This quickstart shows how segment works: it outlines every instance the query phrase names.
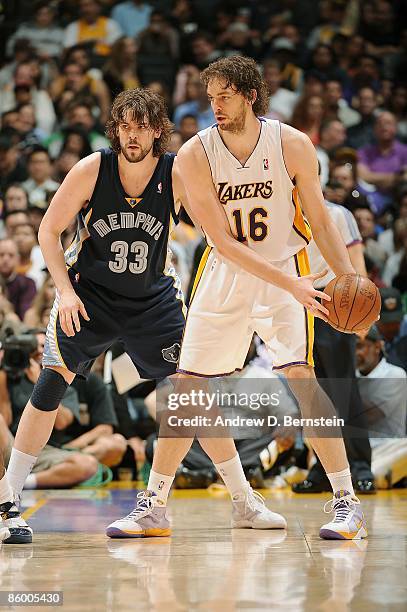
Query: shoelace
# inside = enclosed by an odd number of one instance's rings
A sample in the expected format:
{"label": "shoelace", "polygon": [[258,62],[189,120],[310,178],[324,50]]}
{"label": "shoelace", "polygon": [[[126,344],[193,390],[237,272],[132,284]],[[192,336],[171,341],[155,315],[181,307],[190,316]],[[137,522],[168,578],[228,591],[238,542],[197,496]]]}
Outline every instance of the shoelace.
{"label": "shoelace", "polygon": [[134,510],[129,513],[125,518],[127,519],[136,520],[141,518],[147,514],[149,510],[154,507],[153,499],[146,491],[142,491],[137,494],[137,504]]}
{"label": "shoelace", "polygon": [[355,506],[360,504],[360,500],[356,497],[346,496],[339,499],[334,497],[324,504],[324,513],[330,513],[335,510],[335,519],[331,522],[342,522],[346,520],[350,511],[354,510]]}
{"label": "shoelace", "polygon": [[247,501],[247,503],[250,509],[254,511],[259,510],[263,508],[265,504],[265,499],[261,494],[254,490],[250,488],[248,492]]}

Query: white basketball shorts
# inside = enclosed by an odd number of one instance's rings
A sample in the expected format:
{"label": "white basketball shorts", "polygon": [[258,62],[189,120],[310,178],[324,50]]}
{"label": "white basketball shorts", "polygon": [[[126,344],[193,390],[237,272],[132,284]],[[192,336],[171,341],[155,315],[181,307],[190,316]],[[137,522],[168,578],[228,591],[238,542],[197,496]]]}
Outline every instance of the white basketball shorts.
{"label": "white basketball shorts", "polygon": [[[185,326],[178,368],[178,372],[200,376],[211,377],[227,375],[243,367],[254,331],[261,338],[271,352],[274,370],[293,365],[313,365],[313,353],[314,323],[313,316],[288,292],[248,273],[219,255],[215,249],[207,247],[197,272]],[[307,253],[305,248],[285,261],[272,263],[289,274],[303,276],[310,273]]]}

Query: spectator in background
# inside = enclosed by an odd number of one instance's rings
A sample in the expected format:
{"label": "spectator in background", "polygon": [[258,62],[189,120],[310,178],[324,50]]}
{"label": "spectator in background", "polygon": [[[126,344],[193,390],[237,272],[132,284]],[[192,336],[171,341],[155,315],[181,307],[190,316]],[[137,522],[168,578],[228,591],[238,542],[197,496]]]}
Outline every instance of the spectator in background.
{"label": "spectator in background", "polygon": [[88,75],[83,65],[70,61],[63,66],[63,74],[54,81],[50,87],[50,94],[60,114],[70,101],[81,102],[91,105],[94,114],[98,116],[102,125],[107,121],[109,113],[111,100],[109,91],[106,85],[102,80],[93,78]]}
{"label": "spectator in background", "polygon": [[8,136],[0,134],[0,191],[5,191],[10,184],[22,182],[27,178],[27,173],[23,161],[19,155],[18,142],[18,138]]}
{"label": "spectator in background", "polygon": [[319,142],[316,148],[317,157],[321,167],[321,173],[320,175],[322,188],[324,187],[327,181],[329,175],[330,159],[338,148],[343,145],[346,137],[345,129],[342,123],[337,119],[331,119],[323,122],[320,129],[320,137]]}
{"label": "spectator in background", "polygon": [[0,340],[2,343],[8,329],[11,329],[14,333],[18,333],[21,331],[22,325],[21,321],[15,312],[13,306],[8,298],[6,283],[4,279],[0,273]]}
{"label": "spectator in background", "polygon": [[341,56],[338,56],[339,65],[351,78],[354,74],[356,65],[359,57],[365,53],[365,41],[362,36],[356,33],[349,37],[347,39],[344,52]]}
{"label": "spectator in background", "polygon": [[197,93],[197,99],[182,104],[175,108],[173,120],[177,128],[180,128],[181,119],[186,115],[191,115],[195,116],[198,124],[198,130],[202,130],[214,124],[216,121],[207,95],[205,86],[199,81],[196,83]]}
{"label": "spectator in background", "polygon": [[53,191],[49,196],[47,203],[41,203],[42,205],[29,206],[27,211],[29,224],[33,227],[36,236],[38,236],[39,228],[40,224],[45,213],[46,209],[43,205],[48,205],[49,200],[50,202],[50,197],[54,195]]}
{"label": "spectator in background", "polygon": [[179,129],[179,133],[182,140],[182,145],[186,142],[191,138],[196,135],[199,130],[198,123],[196,116],[189,114],[185,114],[182,118],[180,122]]}
{"label": "spectator in background", "polygon": [[350,163],[339,163],[334,166],[330,174],[330,178],[338,183],[344,188],[345,194],[343,201],[338,202],[347,208],[351,208],[348,206],[346,206],[346,201],[349,196],[356,190],[357,183],[356,166]]}
{"label": "spectator in background", "polygon": [[29,223],[28,211],[18,210],[14,210],[16,211],[11,211],[6,213],[5,218],[5,229],[7,237],[13,239],[14,233],[17,226]]}
{"label": "spectator in background", "polygon": [[283,37],[278,37],[273,40],[270,50],[266,52],[266,57],[270,56],[280,63],[283,76],[282,86],[288,89],[299,93],[302,89],[304,76],[302,68],[298,64],[296,49],[295,44],[287,38]]}
{"label": "spectator in background", "polygon": [[8,297],[10,302],[13,306],[16,313],[21,320],[23,320],[25,313],[31,305],[36,293],[36,287],[33,280],[15,272],[19,264],[19,256],[17,246],[13,240],[8,238],[0,239],[0,275],[4,278],[6,285]]}
{"label": "spectator in background", "polygon": [[113,432],[118,425],[118,421],[114,410],[113,401],[108,389],[98,374],[91,372],[86,380],[76,377],[72,384],[78,395],[82,413],[80,421],[75,421],[65,429],[65,435],[71,439],[64,444],[64,448],[80,451],[91,455],[104,464],[110,467],[114,467],[120,463],[126,451],[127,445],[125,438],[120,434]]}
{"label": "spectator in background", "polygon": [[380,71],[379,67],[380,63],[377,58],[368,54],[364,54],[359,56],[351,79],[347,81],[345,88],[345,97],[350,102],[360,89],[364,87],[371,87],[375,92],[379,92],[380,88]]}
{"label": "spectator in background", "polygon": [[[72,127],[81,126],[86,132],[91,145],[92,151],[96,151],[101,148],[109,147],[109,141],[96,128],[96,121],[92,114],[90,106],[82,102],[72,102],[66,109],[64,116],[67,127]],[[62,131],[58,130],[52,134],[50,138],[45,143],[52,158],[58,157],[61,151],[64,138]]]}
{"label": "spectator in background", "polygon": [[80,159],[91,154],[92,150],[88,136],[85,130],[79,125],[72,127],[68,127],[63,130],[64,139],[63,140],[61,154],[66,152],[72,154]]}
{"label": "spectator in background", "polygon": [[376,324],[385,341],[385,348],[388,362],[403,368],[407,372],[407,336],[401,334],[401,325],[403,321],[403,308],[401,294],[399,290],[392,287],[380,289],[380,293],[382,302],[380,317]]}
{"label": "spectator in background", "polygon": [[330,45],[319,43],[312,52],[310,65],[309,68],[317,71],[323,75],[326,80],[335,80],[344,83],[346,79],[346,74],[339,68],[335,54],[331,46]]}
{"label": "spectator in background", "polygon": [[276,115],[276,118],[280,118],[283,122],[290,122],[298,97],[298,94],[283,87],[281,85],[283,78],[279,63],[273,60],[266,60],[263,65],[263,78],[267,85],[270,92],[269,113]]}
{"label": "spectator in background", "polygon": [[47,135],[44,131],[37,127],[34,106],[30,103],[22,103],[17,108],[18,116],[17,127],[20,137],[20,148],[25,151],[30,148],[40,145],[46,139]]}
{"label": "spectator in background", "polygon": [[[64,396],[59,406],[54,428],[48,443],[40,454],[31,474],[24,485],[26,489],[59,488],[74,486],[90,478],[96,473],[98,465],[94,457],[60,448],[65,440],[64,430],[72,423],[80,418],[80,408],[77,393],[72,387],[68,387]],[[29,398],[41,372],[41,361],[44,348],[45,336],[44,332],[37,332],[38,348],[31,357],[29,366],[16,377],[10,377],[4,371],[0,371],[0,382],[1,414],[9,414],[9,423],[4,418],[0,419],[0,442],[5,451],[5,462],[7,466],[14,440],[13,436],[16,432],[24,407]]]}
{"label": "spectator in background", "polygon": [[222,39],[222,45],[221,49],[225,56],[238,55],[243,55],[255,58],[255,60],[258,56],[260,48],[260,41],[254,34],[246,23],[238,22],[235,21],[229,25],[227,30]]}
{"label": "spectator in background", "polygon": [[16,98],[15,87],[25,86],[28,90],[30,95],[29,101],[33,104],[35,110],[36,124],[44,133],[49,134],[54,126],[56,118],[53,105],[48,93],[43,89],[39,89],[35,83],[32,64],[27,60],[17,65],[14,73],[13,82],[5,84],[0,92],[0,114],[16,106]]}
{"label": "spectator in background", "polygon": [[63,29],[58,26],[54,23],[55,17],[55,7],[47,1],[35,2],[33,20],[34,21],[24,22],[19,26],[14,34],[8,39],[6,49],[8,56],[13,56],[16,41],[20,39],[28,39],[35,50],[39,58],[46,61],[50,58],[58,59],[62,51],[63,35]]}
{"label": "spectator in background", "polygon": [[111,12],[111,17],[119,26],[121,30],[126,37],[136,38],[141,32],[147,28],[150,21],[150,16],[152,11],[152,7],[149,3],[142,0],[128,0],[115,5]]}
{"label": "spectator in background", "polygon": [[382,437],[371,437],[370,441],[372,448],[372,469],[378,489],[386,489],[392,486],[407,476],[407,442],[405,438],[406,424],[406,374],[405,370],[388,362],[383,352],[383,339],[377,327],[373,326],[364,339],[358,338],[356,347],[357,369],[358,384],[364,407],[369,423],[369,430],[379,436],[382,432]]}
{"label": "spectator in background", "polygon": [[123,90],[135,88],[140,86],[139,80],[137,74],[136,62],[137,48],[134,39],[129,37],[122,37],[113,44],[110,56],[103,69],[103,78],[110,91],[111,99],[113,99]]}
{"label": "spectator in background", "polygon": [[303,85],[302,96],[308,98],[312,96],[318,96],[323,97],[326,80],[325,77],[315,70],[309,70],[304,76]]}
{"label": "spectator in background", "polygon": [[27,211],[28,205],[28,195],[24,188],[20,185],[16,183],[17,184],[11,184],[7,189],[5,193],[4,204],[4,209],[6,213],[14,211]]}
{"label": "spectator in background", "polygon": [[19,254],[19,264],[16,269],[17,274],[22,274],[35,281],[37,290],[41,287],[45,278],[44,267],[45,269],[45,262],[33,228],[30,224],[16,226],[13,235],[13,239],[17,246]]}
{"label": "spectator in background", "polygon": [[[179,150],[184,142],[182,135],[180,131],[174,130],[171,134],[169,143],[167,148],[168,152],[177,154]],[[195,123],[196,121],[194,117]],[[185,116],[184,119],[185,121]]]}
{"label": "spectator in background", "polygon": [[324,3],[321,7],[321,17],[324,23],[315,27],[308,36],[307,44],[308,48],[313,49],[318,45],[324,43],[329,46],[335,34],[342,31],[345,18],[346,3],[338,1]]}
{"label": "spectator in background", "polygon": [[60,184],[52,179],[52,165],[50,156],[48,150],[44,147],[37,147],[31,151],[27,158],[28,179],[21,184],[29,195],[29,203],[33,205],[47,201],[47,192],[53,192],[57,190]]}
{"label": "spectator in background", "polygon": [[396,119],[397,123],[397,136],[403,143],[407,143],[407,85],[404,83],[396,83],[392,89],[392,94],[389,102],[387,106],[388,110],[392,112]]}
{"label": "spectator in background", "polygon": [[64,40],[63,44],[66,49],[79,43],[86,42],[90,43],[95,61],[97,63],[102,63],[104,58],[110,54],[111,48],[114,43],[122,34],[121,30],[116,21],[101,15],[101,5],[99,0],[79,0],[79,12],[80,18],[67,26],[64,33]]}
{"label": "spectator in background", "polygon": [[325,114],[325,119],[338,119],[347,128],[351,127],[359,122],[360,117],[359,113],[349,106],[347,102],[343,97],[343,94],[341,81],[333,79],[328,79],[325,86],[325,101],[326,105]]}
{"label": "spectator in background", "polygon": [[24,318],[24,324],[29,328],[41,328],[41,323],[42,315],[45,309],[51,309],[56,295],[55,285],[49,272],[46,272],[45,280],[42,285],[38,290],[31,307],[26,312]]}
{"label": "spectator in background", "polygon": [[295,106],[292,116],[291,121],[292,126],[298,129],[308,135],[314,145],[318,145],[320,138],[320,130],[325,110],[325,104],[323,98],[320,96],[312,95],[301,97]]}
{"label": "spectator in background", "polygon": [[382,271],[387,258],[386,253],[382,247],[378,244],[375,222],[375,217],[373,211],[367,206],[363,207],[356,207],[353,212],[364,244],[364,252],[372,261],[377,267],[380,273]]}
{"label": "spectator in background", "polygon": [[377,57],[384,57],[397,51],[398,38],[398,34],[394,20],[394,15],[391,1],[376,0],[373,4],[373,18],[369,23],[363,18],[367,15],[363,12],[360,26],[360,30],[367,43],[367,48],[368,52]]}
{"label": "spectator in background", "polygon": [[12,82],[16,68],[21,62],[27,61],[35,55],[35,51],[29,39],[18,39],[15,41],[14,54],[8,63],[0,69],[0,89]]}
{"label": "spectator in background", "polygon": [[154,9],[150,16],[150,23],[147,29],[140,33],[138,40],[138,72],[141,84],[144,86],[153,81],[160,81],[172,89],[175,79],[175,72],[177,56],[177,49],[175,48],[172,33],[163,13]]}
{"label": "spectator in background", "polygon": [[64,51],[62,65],[66,65],[68,63],[72,63],[79,64],[83,69],[85,74],[92,82],[95,80],[97,81],[102,79],[102,70],[92,65],[92,61],[91,52],[89,48],[89,44],[85,42],[71,47]]}
{"label": "spectator in background", "polygon": [[199,31],[194,36],[191,43],[193,59],[193,62],[199,70],[203,70],[212,62],[221,57],[222,53],[217,49],[214,37],[210,34],[203,31]]}
{"label": "spectator in background", "polygon": [[[61,184],[67,174],[72,168],[80,159],[79,154],[71,151],[62,150],[57,158],[54,162],[53,167],[53,178]],[[34,206],[30,208],[33,210]]]}
{"label": "spectator in background", "polygon": [[[382,275],[383,282],[388,286],[394,285],[395,278],[398,277],[398,282],[405,286],[405,279],[400,278],[399,275],[402,262],[404,263],[407,251],[407,218],[400,218],[395,221],[394,226],[393,233],[394,253],[391,254],[386,261]],[[397,287],[403,292],[405,290],[401,287]],[[405,275],[405,270],[403,270],[403,271]]]}
{"label": "spectator in background", "polygon": [[[389,228],[380,233],[378,237],[378,241],[380,245],[385,251],[388,256],[394,254],[401,246],[395,239],[393,227],[389,227]],[[395,203],[395,212],[398,219],[407,219],[407,183],[400,190]]]}
{"label": "spectator in background", "polygon": [[381,214],[392,202],[392,191],[398,184],[402,174],[407,169],[407,145],[403,145],[396,139],[397,125],[395,117],[392,113],[385,111],[379,114],[375,122],[375,130],[376,144],[368,145],[358,150],[358,173],[361,179],[369,184],[374,191],[371,195],[371,205],[375,212]]}
{"label": "spectator in background", "polygon": [[355,105],[360,115],[360,121],[347,129],[347,145],[353,148],[358,149],[371,144],[374,139],[373,130],[375,122],[375,114],[377,107],[377,97],[375,91],[370,87],[362,87],[357,94],[355,101]]}

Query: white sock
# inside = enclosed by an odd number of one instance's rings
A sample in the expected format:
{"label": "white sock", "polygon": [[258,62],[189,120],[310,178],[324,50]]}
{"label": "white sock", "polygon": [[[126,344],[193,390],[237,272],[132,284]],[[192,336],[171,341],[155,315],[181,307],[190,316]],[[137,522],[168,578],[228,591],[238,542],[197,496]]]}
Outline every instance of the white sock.
{"label": "white sock", "polygon": [[26,479],[25,483],[24,484],[24,489],[36,489],[37,487],[37,478],[35,474],[29,474]]}
{"label": "white sock", "polygon": [[174,479],[174,476],[171,476],[160,474],[151,470],[147,487],[148,490],[154,492],[163,505],[167,505],[167,500],[169,495],[170,489]]}
{"label": "white sock", "polygon": [[220,463],[215,463],[216,468],[224,482],[233,500],[237,496],[244,495],[248,487],[248,483],[246,479],[238,453],[231,459]]}
{"label": "white sock", "polygon": [[13,491],[19,496],[20,496],[27,478],[37,460],[37,457],[25,453],[13,448],[11,454],[7,470],[7,475],[9,483]]}
{"label": "white sock", "polygon": [[339,472],[326,473],[329,480],[334,493],[341,490],[345,490],[349,492],[353,496],[355,495],[353,487],[351,475],[349,467]]}
{"label": "white sock", "polygon": [[0,481],[0,504],[1,504],[12,501],[13,499],[13,492],[9,484],[8,479],[6,474],[4,474]]}

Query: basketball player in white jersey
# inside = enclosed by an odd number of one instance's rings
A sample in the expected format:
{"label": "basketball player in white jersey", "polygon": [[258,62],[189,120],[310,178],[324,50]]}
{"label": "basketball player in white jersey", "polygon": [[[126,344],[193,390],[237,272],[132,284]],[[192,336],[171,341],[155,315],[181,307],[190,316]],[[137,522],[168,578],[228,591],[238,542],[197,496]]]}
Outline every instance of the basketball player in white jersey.
{"label": "basketball player in white jersey", "polygon": [[[177,160],[192,215],[207,236],[209,246],[198,271],[183,338],[178,370],[183,377],[214,377],[229,374],[242,367],[253,333],[257,332],[272,353],[275,368],[285,374],[305,416],[312,416],[311,398],[316,395],[301,392],[304,384],[314,390],[317,385],[313,369],[313,315],[326,319],[327,310],[316,298],[330,299],[312,284],[326,272],[310,275],[306,247],[311,237],[310,225],[318,248],[336,275],[354,272],[346,247],[325,207],[319,181],[315,150],[307,136],[289,126],[259,118],[266,111],[268,102],[267,90],[253,60],[237,56],[216,61],[201,74],[218,124],[199,133],[180,149]],[[150,498],[135,509],[129,516],[114,523],[108,528],[108,535],[122,537],[153,535],[168,534],[168,522],[163,511],[176,469],[190,447],[193,439],[161,438],[157,446],[148,487]],[[342,438],[313,437],[309,440],[325,469],[334,493],[331,509],[335,511],[335,519],[321,528],[320,536],[329,539],[349,539],[366,537],[367,532],[359,501],[355,496]],[[198,440],[214,462],[232,496],[233,504],[232,527],[260,527],[264,514],[255,496],[248,487],[233,440],[207,438]],[[273,520],[265,517],[263,527],[272,527]],[[276,517],[274,527],[283,526]],[[302,214],[299,197],[307,219]]]}

